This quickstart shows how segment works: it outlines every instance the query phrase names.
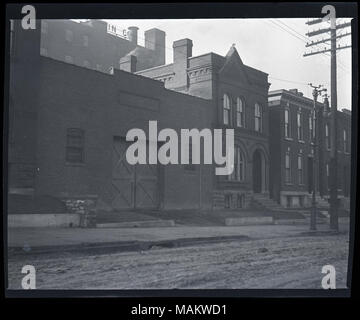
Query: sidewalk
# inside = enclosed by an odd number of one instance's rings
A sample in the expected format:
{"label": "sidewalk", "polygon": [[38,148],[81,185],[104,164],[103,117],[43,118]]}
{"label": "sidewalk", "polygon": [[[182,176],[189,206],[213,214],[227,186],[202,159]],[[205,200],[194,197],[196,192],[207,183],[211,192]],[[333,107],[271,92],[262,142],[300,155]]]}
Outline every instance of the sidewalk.
{"label": "sidewalk", "polygon": [[[182,241],[187,243],[196,242],[210,242],[216,240],[221,241],[239,239],[261,239],[281,237],[285,237],[308,234],[309,227],[305,225],[258,225],[256,226],[236,226],[180,227],[139,228],[90,229],[82,228],[11,228],[8,231],[8,247],[18,252],[22,251],[26,252],[66,250],[66,248],[81,249],[100,247],[123,247],[132,250],[136,250],[143,247],[157,245],[158,243],[169,242],[178,243]],[[319,225],[317,234],[326,233],[329,229],[328,225]],[[340,232],[348,232],[348,223],[340,223]]]}

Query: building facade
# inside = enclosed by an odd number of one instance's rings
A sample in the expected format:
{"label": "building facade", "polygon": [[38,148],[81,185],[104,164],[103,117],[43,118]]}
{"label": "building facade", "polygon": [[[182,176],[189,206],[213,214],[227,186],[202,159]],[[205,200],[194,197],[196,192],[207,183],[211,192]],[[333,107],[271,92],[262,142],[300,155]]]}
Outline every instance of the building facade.
{"label": "building facade", "polygon": [[165,32],[155,28],[145,31],[144,36],[145,47],[138,45],[138,27],[134,26],[129,27],[121,33],[115,29],[116,27],[104,21],[91,19],[86,21],[78,22],[71,20],[41,20],[41,40],[40,51],[41,55],[69,63],[107,73],[111,73],[113,68],[118,68],[119,60],[130,52],[139,59],[137,66],[138,70],[149,68],[165,64]]}
{"label": "building facade", "polygon": [[[331,131],[330,111],[327,99],[316,103],[316,120],[314,120],[314,103],[312,99],[305,97],[296,89],[290,90],[279,90],[269,92],[270,132],[270,161],[271,165],[270,184],[270,196],[284,207],[310,207],[313,187],[313,175],[316,174],[316,199],[321,206],[328,206],[329,186],[329,170],[331,143],[330,135]],[[344,109],[337,112],[338,162],[338,173],[339,197],[348,202],[350,184],[350,157],[351,114],[349,110]],[[316,130],[317,141],[315,150],[316,154],[314,163],[314,130]]]}
{"label": "building facade", "polygon": [[[38,196],[49,195],[60,198],[73,197],[83,198],[94,196],[98,198],[98,208],[109,210],[136,209],[181,209],[196,208],[211,208],[213,165],[167,165],[153,164],[131,165],[127,162],[125,153],[129,143],[125,138],[128,131],[134,128],[142,129],[146,134],[143,143],[148,147],[151,142],[148,133],[150,120],[157,121],[158,131],[165,128],[172,128],[179,134],[181,129],[210,128],[213,105],[211,101],[166,89],[161,82],[116,69],[112,75],[41,56],[39,52],[41,38],[39,30],[22,30],[19,20],[14,22],[14,30],[16,36],[10,56],[10,86],[8,171],[9,193]],[[159,143],[155,150],[160,150],[163,143]]]}
{"label": "building facade", "polygon": [[269,189],[269,149],[268,144],[269,128],[267,98],[269,85],[268,74],[245,65],[242,61],[235,47],[233,45],[225,57],[212,53],[192,57],[192,42],[189,38],[173,42],[173,63],[137,72],[140,75],[162,81],[167,88],[191,95],[211,100],[215,103],[215,108],[211,118],[213,128],[233,128],[235,133],[235,161],[234,170],[231,175],[215,178],[213,197],[213,208],[239,208],[248,207],[254,195],[259,194],[267,194]]}

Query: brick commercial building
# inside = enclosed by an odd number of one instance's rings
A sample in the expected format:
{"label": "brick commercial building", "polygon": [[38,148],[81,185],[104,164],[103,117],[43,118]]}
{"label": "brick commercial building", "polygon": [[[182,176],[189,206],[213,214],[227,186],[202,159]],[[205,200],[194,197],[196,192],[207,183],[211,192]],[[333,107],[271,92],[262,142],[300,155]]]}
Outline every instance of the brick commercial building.
{"label": "brick commercial building", "polygon": [[138,45],[138,28],[133,25],[124,30],[113,29],[117,27],[104,21],[91,19],[86,21],[78,22],[71,20],[41,20],[41,40],[40,51],[41,55],[80,66],[108,73],[114,68],[118,68],[120,58],[130,53],[138,58],[138,70],[163,65],[165,62],[165,32],[155,28],[145,31],[144,36],[145,47]]}
{"label": "brick commercial building", "polygon": [[211,128],[211,119],[208,115],[212,113],[213,105],[211,101],[165,89],[163,83],[137,75],[115,69],[113,74],[109,74],[44,57],[39,54],[40,40],[39,25],[36,30],[22,30],[20,22],[16,21],[14,25],[14,40],[10,57],[10,106],[9,155],[8,159],[9,171],[9,193],[31,194],[36,196],[49,195],[60,198],[73,197],[84,198],[92,196],[98,196],[98,207],[106,209],[179,208],[211,208],[213,165],[166,165],[142,165],[132,166],[127,163],[125,156],[126,143],[125,138],[127,131],[133,128],[140,128],[147,132],[149,120],[158,120],[158,131],[163,128],[171,128],[179,132],[181,128]]}
{"label": "brick commercial building", "polygon": [[220,177],[216,177],[213,194],[213,208],[237,208],[248,207],[252,198],[258,194],[268,194],[269,186],[269,153],[268,142],[269,128],[267,98],[269,85],[268,74],[245,65],[242,61],[236,49],[232,46],[225,57],[214,53],[210,53],[199,56],[192,57],[192,42],[189,38],[173,42],[173,63],[136,72],[141,75],[162,81],[167,88],[195,96],[212,100],[216,106],[211,115],[212,127],[221,128],[233,128],[235,132],[235,167],[232,175]]}
{"label": "brick commercial building", "polygon": [[[192,40],[186,39],[175,41],[173,45],[174,63],[165,65],[165,33],[154,28],[145,33],[148,41],[144,48],[136,45],[135,33],[127,40],[107,34],[103,22],[91,21],[85,23],[49,21],[45,31],[39,20],[36,30],[23,30],[18,20],[13,23],[10,56],[9,136],[8,179],[10,193],[80,199],[97,198],[97,207],[103,209],[229,209],[246,208],[255,203],[274,204],[279,207],[269,196],[285,207],[305,207],[309,205],[309,197],[312,160],[309,121],[313,105],[312,100],[304,97],[297,91],[280,90],[269,93],[268,75],[244,64],[233,45],[225,57],[212,53],[192,57]],[[150,119],[158,121],[158,129],[171,128],[180,134],[180,129],[235,129],[234,171],[230,176],[216,176],[214,165],[129,165],[124,156],[128,145],[125,140],[126,133],[133,128],[140,128],[147,134]],[[346,198],[349,194],[350,156],[350,112],[343,111],[339,113],[339,175],[341,179],[341,191]],[[328,196],[326,170],[330,155],[325,145],[331,129],[328,123],[330,113],[321,103],[317,103],[321,111],[320,135],[319,198]],[[61,54],[57,57],[57,36],[50,36],[52,25],[62,36]],[[77,45],[83,43],[82,31],[97,29],[87,41],[88,47]],[[74,28],[71,46],[66,39],[68,24]],[[97,70],[94,64],[115,68],[112,73]],[[62,59],[70,47],[74,58],[70,63]],[[47,57],[40,53],[40,47],[44,47],[47,40]],[[118,42],[123,49],[119,50],[109,44]],[[85,58],[91,65],[81,63]],[[101,32],[95,26],[100,23]]]}
{"label": "brick commercial building", "polygon": [[[270,132],[270,161],[271,165],[270,184],[270,196],[285,207],[305,207],[311,205],[311,196],[314,170],[313,153],[313,141],[312,137],[314,128],[313,113],[314,105],[313,100],[303,96],[296,88],[292,90],[279,90],[269,92]],[[316,173],[317,177],[317,200],[320,205],[327,206],[329,193],[329,173],[330,151],[334,146],[330,145],[330,135],[331,131],[330,118],[330,111],[327,100],[323,102],[317,102],[317,131],[318,141]],[[344,109],[337,112],[338,164],[338,180],[339,196],[343,202],[348,203],[350,184],[350,167],[351,157],[350,153],[351,121],[351,114],[349,110]]]}

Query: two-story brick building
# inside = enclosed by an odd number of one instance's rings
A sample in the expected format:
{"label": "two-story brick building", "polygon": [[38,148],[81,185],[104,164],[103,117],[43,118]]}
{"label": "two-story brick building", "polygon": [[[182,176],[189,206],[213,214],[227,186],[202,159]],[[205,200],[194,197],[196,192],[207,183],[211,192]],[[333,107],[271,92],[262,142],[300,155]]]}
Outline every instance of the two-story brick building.
{"label": "two-story brick building", "polygon": [[[330,134],[331,129],[330,112],[327,99],[323,102],[318,101],[316,105],[316,123],[314,119],[314,103],[312,99],[305,97],[296,89],[290,90],[278,90],[269,92],[270,134],[270,161],[271,165],[270,184],[270,196],[285,207],[305,207],[310,206],[313,181],[313,174],[316,174],[316,180],[317,200],[320,205],[326,206],[329,193],[329,173],[330,149],[334,146],[330,145]],[[349,197],[350,179],[350,160],[351,112],[344,109],[337,112],[338,162],[338,174],[339,196],[343,198]],[[316,166],[314,171],[314,132],[315,128],[318,141],[316,151]]]}

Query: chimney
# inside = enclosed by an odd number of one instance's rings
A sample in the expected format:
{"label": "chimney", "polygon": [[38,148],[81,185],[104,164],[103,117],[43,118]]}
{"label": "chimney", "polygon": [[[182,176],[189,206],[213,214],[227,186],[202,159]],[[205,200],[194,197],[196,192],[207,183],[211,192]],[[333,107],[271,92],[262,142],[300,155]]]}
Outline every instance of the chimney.
{"label": "chimney", "polygon": [[130,26],[132,27],[128,27],[128,35],[129,41],[136,45],[137,45],[138,37],[138,30],[139,28],[135,26]]}
{"label": "chimney", "polygon": [[174,60],[173,64],[174,68],[173,68],[175,75],[175,79],[174,77],[176,87],[188,87],[188,75],[187,77],[188,60],[192,55],[192,40],[185,38],[187,39],[183,39],[173,42],[173,60]]}
{"label": "chimney", "polygon": [[133,73],[136,72],[136,66],[137,60],[136,56],[132,55],[128,55],[123,57],[120,59],[120,70],[121,70]]}
{"label": "chimney", "polygon": [[145,31],[145,48],[155,51],[156,63],[154,66],[158,66],[166,64],[165,63],[165,39],[166,33],[163,31],[156,28],[154,28],[149,30]]}

